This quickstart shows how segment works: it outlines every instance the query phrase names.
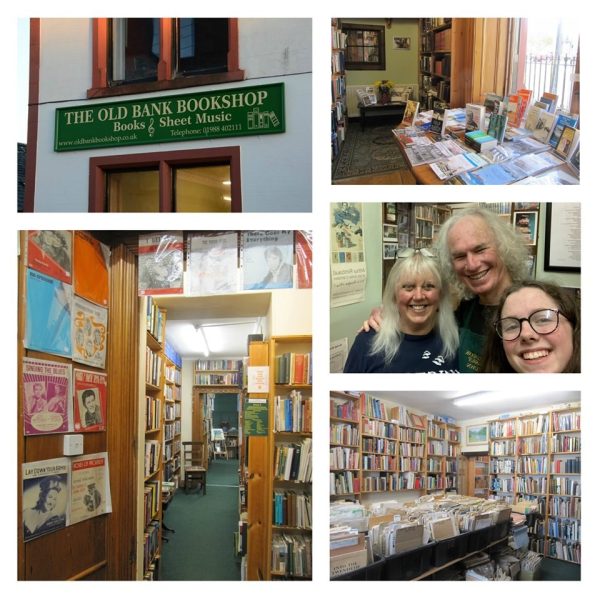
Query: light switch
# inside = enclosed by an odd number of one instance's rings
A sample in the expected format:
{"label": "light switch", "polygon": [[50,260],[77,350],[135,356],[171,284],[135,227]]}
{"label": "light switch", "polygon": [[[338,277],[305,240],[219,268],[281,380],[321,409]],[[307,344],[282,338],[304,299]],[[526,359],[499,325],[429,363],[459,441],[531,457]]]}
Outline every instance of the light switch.
{"label": "light switch", "polygon": [[66,456],[74,456],[83,454],[83,434],[76,434],[72,435],[64,435],[64,443],[63,454]]}

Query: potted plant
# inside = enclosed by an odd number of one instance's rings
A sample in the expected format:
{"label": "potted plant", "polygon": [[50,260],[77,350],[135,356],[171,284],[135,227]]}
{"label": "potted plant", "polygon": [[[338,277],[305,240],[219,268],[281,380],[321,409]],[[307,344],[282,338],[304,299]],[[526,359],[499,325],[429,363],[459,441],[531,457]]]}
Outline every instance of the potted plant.
{"label": "potted plant", "polygon": [[386,104],[390,102],[391,97],[391,93],[395,83],[389,80],[385,79],[380,81],[375,82],[375,86],[379,89],[379,102],[382,104]]}

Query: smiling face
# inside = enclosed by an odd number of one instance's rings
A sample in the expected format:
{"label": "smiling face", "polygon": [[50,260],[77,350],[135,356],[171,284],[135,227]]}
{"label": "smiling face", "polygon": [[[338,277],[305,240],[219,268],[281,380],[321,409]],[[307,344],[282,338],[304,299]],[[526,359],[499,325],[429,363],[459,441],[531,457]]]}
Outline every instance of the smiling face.
{"label": "smiling face", "polygon": [[[519,337],[511,341],[503,341],[503,346],[508,362],[517,372],[530,373],[554,373],[563,372],[570,361],[573,351],[573,328],[571,324],[564,316],[560,315],[557,329],[552,333],[545,335],[540,335],[532,329],[528,322],[523,320]],[[525,287],[507,297],[502,310],[501,317],[513,317],[520,318],[527,317],[537,310],[546,309],[559,309],[556,301],[540,289]]]}
{"label": "smiling face", "polygon": [[481,303],[487,305],[494,305],[498,303],[503,291],[510,285],[511,279],[505,266],[497,251],[497,245],[493,232],[483,219],[477,216],[469,216],[461,219],[448,231],[448,246],[452,259],[453,268],[461,282],[475,295],[479,296]]}
{"label": "smiling face", "polygon": [[400,317],[400,328],[403,333],[418,335],[423,335],[429,333],[435,325],[440,297],[440,288],[439,283],[433,275],[425,273],[425,274],[401,279],[396,286],[395,298]]}
{"label": "smiling face", "polygon": [[54,489],[49,490],[45,499],[44,506],[46,512],[50,512],[56,507],[58,500],[58,491]]}

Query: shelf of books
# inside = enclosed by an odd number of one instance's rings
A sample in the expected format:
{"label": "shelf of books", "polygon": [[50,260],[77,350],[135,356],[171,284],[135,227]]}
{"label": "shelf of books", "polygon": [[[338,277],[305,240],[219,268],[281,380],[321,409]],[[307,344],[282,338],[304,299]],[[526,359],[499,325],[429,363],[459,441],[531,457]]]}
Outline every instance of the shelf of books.
{"label": "shelf of books", "polygon": [[572,562],[581,562],[581,467],[580,408],[568,408],[537,414],[530,414],[490,423],[490,493],[536,502],[539,508],[539,516],[530,533],[530,549],[551,557]]}
{"label": "shelf of books", "polygon": [[331,154],[332,160],[338,155],[344,142],[346,134],[348,123],[346,99],[345,58],[346,38],[346,34],[342,32],[340,19],[333,18],[331,26],[331,47],[332,51],[331,58]]}
{"label": "shelf of books", "polygon": [[181,365],[181,358],[167,342],[165,342],[165,370],[164,393],[164,411],[163,492],[163,500],[168,501],[179,485],[181,478],[181,386],[182,382]]}
{"label": "shelf of books", "polygon": [[[203,386],[209,388],[235,388],[236,393],[242,386],[242,361],[238,359],[228,359],[197,360],[194,367],[194,386]],[[220,389],[222,393],[226,389]]]}
{"label": "shelf of books", "polygon": [[145,380],[145,436],[143,459],[143,520],[138,544],[141,548],[141,559],[138,563],[138,579],[153,580],[158,578],[161,544],[162,512],[163,453],[164,443],[164,413],[165,359],[163,350],[166,325],[166,311],[158,307],[151,297],[141,300],[145,305],[143,318],[146,332],[144,381]]}
{"label": "shelf of books", "polygon": [[353,498],[360,493],[360,480],[359,476],[360,466],[360,412],[358,396],[332,391],[330,395],[330,498]]}

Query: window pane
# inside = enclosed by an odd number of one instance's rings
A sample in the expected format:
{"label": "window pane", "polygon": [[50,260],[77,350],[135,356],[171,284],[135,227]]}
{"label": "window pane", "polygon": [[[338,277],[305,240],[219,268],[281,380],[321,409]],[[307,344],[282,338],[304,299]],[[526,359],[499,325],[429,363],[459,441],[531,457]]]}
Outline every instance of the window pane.
{"label": "window pane", "polygon": [[112,34],[113,38],[112,49],[112,79],[116,82],[127,81],[157,80],[157,69],[160,53],[159,19],[139,18],[131,19],[113,19]]}
{"label": "window pane", "polygon": [[178,19],[178,73],[214,73],[227,71],[228,39],[228,19]]}
{"label": "window pane", "polygon": [[158,170],[145,171],[111,172],[107,173],[108,212],[159,212],[159,174]]}
{"label": "window pane", "polygon": [[231,196],[230,169],[229,165],[213,165],[207,166],[174,169],[174,181],[175,211],[180,212],[231,212]]}

